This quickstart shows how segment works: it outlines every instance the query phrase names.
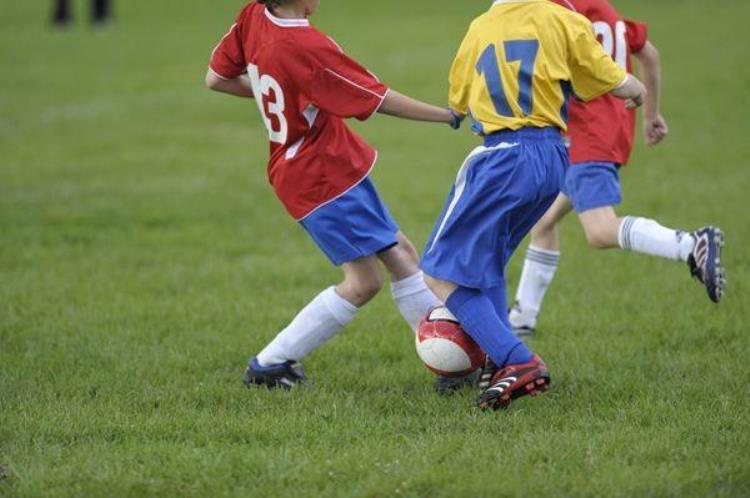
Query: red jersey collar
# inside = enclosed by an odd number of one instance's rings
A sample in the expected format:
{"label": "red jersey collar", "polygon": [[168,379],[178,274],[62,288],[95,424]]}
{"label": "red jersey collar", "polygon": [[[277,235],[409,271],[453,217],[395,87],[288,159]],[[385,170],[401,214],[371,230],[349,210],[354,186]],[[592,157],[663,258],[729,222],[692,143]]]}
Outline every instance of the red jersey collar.
{"label": "red jersey collar", "polygon": [[287,28],[304,27],[308,27],[311,25],[307,19],[287,19],[278,17],[274,15],[266,8],[264,10],[266,16],[271,22],[280,27]]}

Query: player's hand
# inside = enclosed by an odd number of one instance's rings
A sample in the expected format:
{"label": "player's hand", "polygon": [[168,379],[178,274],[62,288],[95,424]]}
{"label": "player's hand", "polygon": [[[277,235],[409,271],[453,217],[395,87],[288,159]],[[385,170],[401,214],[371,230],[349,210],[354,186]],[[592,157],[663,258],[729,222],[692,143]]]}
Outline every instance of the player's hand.
{"label": "player's hand", "polygon": [[630,98],[626,100],[625,105],[627,109],[635,109],[640,107],[644,104],[645,100],[645,92],[634,97]]}
{"label": "player's hand", "polygon": [[448,110],[450,111],[452,119],[450,125],[452,129],[456,130],[460,129],[462,123],[466,116],[455,111],[449,108]]}
{"label": "player's hand", "polygon": [[646,144],[649,146],[654,146],[662,142],[669,132],[669,128],[667,123],[663,116],[659,114],[652,118],[646,117],[644,120],[644,132]]}

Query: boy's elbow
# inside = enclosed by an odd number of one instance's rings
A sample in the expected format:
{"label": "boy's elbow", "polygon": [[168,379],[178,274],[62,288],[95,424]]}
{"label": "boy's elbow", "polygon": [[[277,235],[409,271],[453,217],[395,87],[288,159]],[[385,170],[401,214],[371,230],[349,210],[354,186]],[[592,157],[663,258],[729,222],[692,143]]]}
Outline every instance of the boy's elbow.
{"label": "boy's elbow", "polygon": [[651,64],[660,64],[660,53],[658,49],[650,42],[646,42],[642,50],[637,53],[636,56],[642,63]]}
{"label": "boy's elbow", "polygon": [[205,85],[208,89],[216,91],[223,80],[217,76],[214,72],[209,69],[205,77]]}

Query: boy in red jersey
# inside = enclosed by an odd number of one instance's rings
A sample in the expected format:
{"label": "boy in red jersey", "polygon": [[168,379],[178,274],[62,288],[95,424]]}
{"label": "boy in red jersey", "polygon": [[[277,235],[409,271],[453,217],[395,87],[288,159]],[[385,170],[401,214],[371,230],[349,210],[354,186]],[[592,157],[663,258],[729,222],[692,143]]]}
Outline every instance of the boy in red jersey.
{"label": "boy in red jersey", "polygon": [[258,0],[247,5],[213,52],[206,80],[208,88],[236,96],[255,99],[269,134],[270,148],[268,175],[275,192],[287,210],[308,232],[315,242],[334,264],[343,266],[344,282],[322,292],[300,312],[282,332],[248,364],[245,379],[246,385],[290,388],[305,379],[300,360],[332,337],[353,319],[358,309],[372,299],[382,287],[380,263],[384,264],[392,279],[392,294],[400,312],[413,329],[437,300],[425,285],[418,267],[418,253],[396,224],[368,176],[378,156],[374,149],[345,125],[345,118],[365,120],[378,112],[408,119],[445,123],[457,128],[461,122],[451,111],[422,103],[391,90],[355,61],[345,55],[335,42],[311,26],[307,18],[317,9],[320,0]]}
{"label": "boy in red jersey", "polygon": [[[613,207],[621,202],[618,169],[627,163],[633,146],[635,131],[635,111],[626,108],[622,102],[610,96],[604,96],[587,104],[571,98],[569,129],[571,166],[566,173],[563,192],[533,230],[515,303],[509,317],[516,333],[520,335],[533,333],[544,295],[554,276],[560,256],[557,224],[573,209],[578,215],[590,245],[599,249],[618,248],[688,263],[691,273],[704,284],[711,300],[718,303],[724,293],[725,271],[721,264],[721,248],[725,239],[718,228],[706,227],[691,233],[669,229],[650,219],[631,217],[619,218]],[[648,40],[647,25],[623,19],[607,0],[552,0],[561,5],[584,15],[592,22],[594,30],[604,49],[619,64],[631,73],[631,53],[639,60],[648,93],[645,104],[644,130],[646,143],[650,146],[658,145],[668,134],[668,126],[660,111],[661,69],[658,51]]]}

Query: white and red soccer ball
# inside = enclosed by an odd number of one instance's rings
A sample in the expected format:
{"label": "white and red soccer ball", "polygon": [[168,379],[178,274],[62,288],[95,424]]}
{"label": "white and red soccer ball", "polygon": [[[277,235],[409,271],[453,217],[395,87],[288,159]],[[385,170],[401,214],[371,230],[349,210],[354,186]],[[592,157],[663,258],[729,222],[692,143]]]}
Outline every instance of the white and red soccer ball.
{"label": "white and red soccer ball", "polygon": [[483,365],[485,354],[472,338],[464,331],[455,316],[446,308],[441,306],[433,309],[427,314],[420,324],[416,336],[416,348],[418,355],[427,368],[439,375],[450,377],[459,377],[467,375],[475,371]]}

